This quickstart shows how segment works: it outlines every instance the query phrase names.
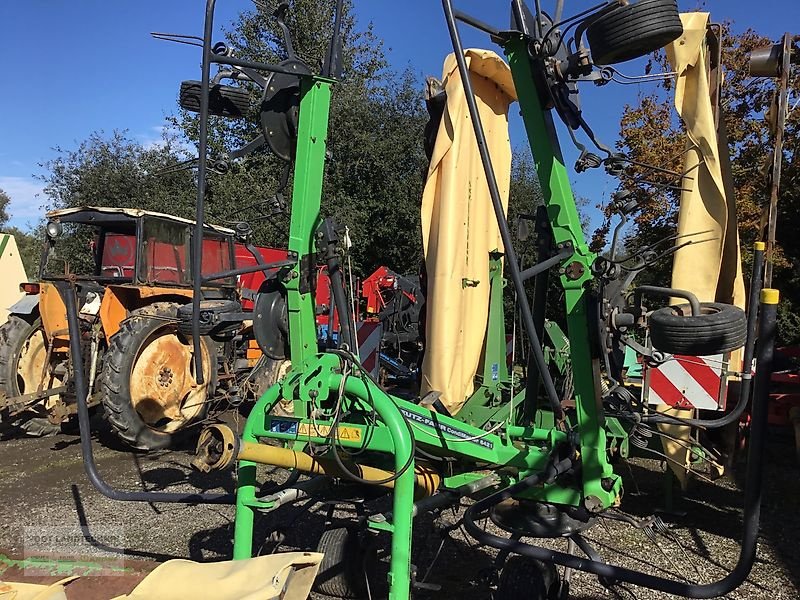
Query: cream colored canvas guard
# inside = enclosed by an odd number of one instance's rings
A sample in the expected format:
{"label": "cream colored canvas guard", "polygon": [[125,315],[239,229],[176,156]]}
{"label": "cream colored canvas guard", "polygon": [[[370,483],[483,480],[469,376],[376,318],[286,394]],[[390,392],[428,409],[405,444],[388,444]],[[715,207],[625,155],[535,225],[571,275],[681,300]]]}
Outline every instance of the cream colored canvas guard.
{"label": "cream colored canvas guard", "polygon": [[[435,143],[422,200],[421,220],[427,279],[426,351],[422,367],[421,396],[433,391],[441,393],[440,399],[451,414],[456,414],[474,390],[474,380],[480,361],[487,324],[489,299],[489,252],[503,249],[455,57],[453,53],[445,59],[442,80],[447,96],[447,103]],[[516,96],[510,69],[498,55],[488,50],[468,49],[465,54],[487,143],[503,204],[507,207],[510,180],[511,152],[508,129],[508,108]]]}
{"label": "cream colored canvas guard", "polygon": [[20,291],[19,284],[29,281],[28,280],[15,239],[11,234],[0,234],[0,275],[7,283],[0,287],[0,325],[8,320],[9,313],[8,308],[23,297],[25,293]]}
{"label": "cream colored canvas guard", "polygon": [[[704,243],[689,245],[677,251],[673,261],[672,287],[687,290],[695,294],[701,302],[723,302],[744,308],[745,291],[742,273],[735,200],[732,186],[724,119],[720,119],[720,131],[716,129],[709,85],[706,34],[710,14],[701,12],[681,14],[684,32],[680,38],[666,47],[667,57],[677,75],[674,106],[683,121],[687,134],[687,152],[685,156],[677,234],[682,235],[710,232],[694,238],[713,239]],[[665,453],[671,458],[670,466],[684,489],[687,483],[687,468],[689,464],[688,440],[691,429],[683,426],[659,425],[660,430],[680,439],[680,443],[663,439]],[[666,413],[692,416],[692,411],[664,407],[658,410]],[[730,365],[737,368],[741,361],[741,353],[731,355]],[[684,236],[678,243],[692,239]]]}
{"label": "cream colored canvas guard", "polygon": [[305,600],[308,596],[323,556],[319,553],[292,552],[257,557],[249,559],[209,563],[198,563],[187,560],[171,560],[162,564],[149,574],[130,594],[118,597],[113,600],[193,600],[197,598],[213,598],[217,600]]}
{"label": "cream colored canvas guard", "polygon": [[[196,600],[206,598],[218,600],[304,600],[308,597],[324,554],[305,552],[288,552],[243,560],[203,563],[179,559],[168,561],[160,565],[145,577],[130,594],[117,597],[111,600]],[[0,600],[67,600],[64,584],[78,578],[72,577],[50,585],[0,582]]]}
{"label": "cream colored canvas guard", "polygon": [[78,578],[73,576],[48,585],[41,584],[19,583],[0,581],[0,600],[67,600],[66,592],[64,585]]}

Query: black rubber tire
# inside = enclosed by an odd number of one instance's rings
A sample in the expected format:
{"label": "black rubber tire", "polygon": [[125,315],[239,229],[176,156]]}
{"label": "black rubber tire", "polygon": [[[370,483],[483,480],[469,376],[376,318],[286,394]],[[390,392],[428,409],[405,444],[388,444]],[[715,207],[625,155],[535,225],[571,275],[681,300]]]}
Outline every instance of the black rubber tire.
{"label": "black rubber tire", "polygon": [[[147,451],[168,448],[180,438],[191,421],[187,421],[179,429],[169,432],[150,427],[137,412],[130,399],[130,383],[132,370],[144,344],[155,331],[164,326],[164,319],[172,320],[177,335],[176,321],[178,305],[168,302],[158,302],[132,311],[130,316],[121,323],[119,331],[112,336],[104,360],[98,386],[106,418],[119,438],[133,448]],[[216,358],[215,345],[204,337],[210,363],[213,367],[209,387],[212,396],[216,381]],[[207,410],[207,401],[193,421],[203,418]]]}
{"label": "black rubber tire", "polygon": [[[9,397],[14,397],[33,390],[21,390],[17,373],[18,367],[19,354],[24,344],[34,333],[42,328],[41,318],[36,317],[31,320],[27,320],[20,316],[14,315],[9,315],[7,322],[0,327],[0,392]],[[36,406],[31,410],[16,416],[8,423],[14,428],[20,430],[33,437],[43,437],[57,434],[61,432],[61,426],[50,422],[46,416],[36,416],[42,413],[44,407]]]}
{"label": "black rubber tire", "polygon": [[[232,118],[241,118],[246,117],[250,109],[250,92],[246,88],[216,84],[209,87],[209,114]],[[201,82],[196,80],[188,80],[181,83],[179,95],[179,105],[183,108],[192,112],[200,112]]]}
{"label": "black rubber tire", "polygon": [[728,352],[742,347],[745,343],[747,331],[746,316],[743,310],[731,305],[719,303],[701,303],[701,315],[692,317],[689,304],[658,309],[649,316],[650,335],[653,347],[660,351],[672,354],[683,354],[693,356],[704,356]]}
{"label": "black rubber tire", "polygon": [[325,595],[348,599],[360,599],[365,597],[366,591],[362,546],[357,531],[344,527],[324,530],[317,546],[317,551],[324,554],[314,585],[314,590]]}
{"label": "black rubber tire", "polygon": [[676,0],[638,0],[637,2],[615,8],[591,23],[586,30],[586,34],[594,64],[601,65],[616,64],[644,56],[667,45],[681,36],[683,31]]}
{"label": "black rubber tire", "polygon": [[520,556],[512,556],[506,562],[501,572],[496,593],[494,597],[497,600],[547,600],[557,597],[559,578],[557,570],[553,564]]}

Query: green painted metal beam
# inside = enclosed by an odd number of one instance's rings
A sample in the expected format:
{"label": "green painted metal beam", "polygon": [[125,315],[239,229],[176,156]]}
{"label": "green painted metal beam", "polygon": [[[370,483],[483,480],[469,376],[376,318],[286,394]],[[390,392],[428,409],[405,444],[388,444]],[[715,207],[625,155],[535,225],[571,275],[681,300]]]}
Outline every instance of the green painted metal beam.
{"label": "green painted metal beam", "polygon": [[314,233],[319,225],[328,129],[328,121],[332,81],[317,77],[303,77],[301,81],[301,96],[292,197],[288,249],[291,255],[298,259],[298,263],[285,277],[290,335],[289,339],[292,362],[299,365],[317,352],[317,338],[314,299],[311,284],[315,277],[314,244]]}
{"label": "green painted metal beam", "polygon": [[565,244],[571,245],[574,254],[566,258],[562,266],[560,279],[565,296],[567,320],[567,333],[570,345],[570,359],[573,376],[581,453],[584,501],[590,509],[597,510],[611,506],[617,501],[621,491],[621,479],[615,475],[607,459],[602,407],[599,388],[599,363],[591,351],[590,327],[595,319],[588,312],[589,301],[587,287],[592,279],[591,266],[596,256],[589,249],[584,238],[577,209],[555,129],[552,113],[542,107],[535,83],[533,65],[528,52],[526,39],[519,35],[509,37],[504,46],[514,80],[524,122],[553,235],[555,244],[562,249]]}

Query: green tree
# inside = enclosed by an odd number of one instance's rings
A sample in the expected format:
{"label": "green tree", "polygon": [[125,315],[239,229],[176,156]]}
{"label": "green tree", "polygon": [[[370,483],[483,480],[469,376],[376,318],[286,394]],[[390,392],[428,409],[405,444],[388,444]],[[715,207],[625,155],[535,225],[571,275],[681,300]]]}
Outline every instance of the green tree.
{"label": "green tree", "polygon": [[[421,253],[419,206],[427,163],[422,146],[423,129],[428,117],[421,99],[421,84],[408,73],[389,71],[381,42],[373,34],[371,25],[358,30],[350,2],[346,0],[343,18],[343,70],[341,81],[334,86],[328,143],[330,159],[327,164],[322,212],[335,217],[340,224],[348,226],[353,244],[353,267],[364,275],[383,263],[401,272],[417,272]],[[227,174],[212,174],[209,213],[219,221],[238,208],[273,196],[284,167],[280,161],[265,152],[251,156]],[[295,0],[286,18],[296,52],[316,71],[324,59],[332,32],[332,2],[328,0]],[[238,57],[276,64],[286,56],[277,22],[262,5],[242,14],[226,32],[226,41]],[[211,153],[220,153],[236,149],[258,134],[255,119],[235,121],[212,118],[209,126]],[[288,214],[266,216],[270,209],[267,203],[250,214],[240,213],[231,217],[244,218],[255,225],[256,242],[278,246],[285,245]],[[197,142],[197,115],[181,111],[172,121],[190,141]],[[260,91],[253,89],[253,103],[256,107]]]}
{"label": "green tree", "polygon": [[[145,147],[122,132],[116,131],[107,136],[101,132],[92,133],[74,149],[56,148],[56,158],[41,164],[46,173],[39,178],[44,182],[44,190],[47,200],[45,208],[49,210],[89,206],[139,208],[189,218],[194,218],[195,194],[194,176],[190,170],[171,171],[169,167],[186,158],[173,138],[166,137],[162,143]],[[59,257],[66,260],[72,273],[91,269],[91,258],[87,250],[92,235],[86,227],[68,226],[59,243]],[[48,271],[55,269],[60,273],[65,266],[62,261],[48,261]]]}
{"label": "green tree", "polygon": [[0,228],[4,228],[9,219],[8,208],[11,200],[7,193],[4,190],[0,189]]}
{"label": "green tree", "polygon": [[162,172],[185,158],[175,140],[167,138],[163,144],[145,147],[129,137],[125,132],[116,131],[107,136],[101,132],[92,133],[74,149],[55,148],[57,157],[40,165],[47,171],[42,177],[48,210],[85,206],[108,206],[146,209],[191,218],[194,210],[194,179],[191,171]]}

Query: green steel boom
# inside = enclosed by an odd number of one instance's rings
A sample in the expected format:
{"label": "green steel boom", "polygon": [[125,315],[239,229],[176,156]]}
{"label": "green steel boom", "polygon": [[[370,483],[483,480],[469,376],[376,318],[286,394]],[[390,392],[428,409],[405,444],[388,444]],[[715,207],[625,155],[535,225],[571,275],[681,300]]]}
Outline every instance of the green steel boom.
{"label": "green steel boom", "polygon": [[[289,319],[292,368],[282,384],[274,386],[256,403],[241,438],[248,443],[270,438],[293,444],[326,442],[327,436],[312,435],[321,428],[360,431],[356,440],[337,440],[340,446],[385,453],[397,472],[392,523],[372,526],[392,531],[392,554],[390,570],[391,600],[408,599],[410,575],[410,545],[414,496],[414,444],[458,458],[456,472],[442,484],[455,486],[466,478],[479,477],[485,464],[503,465],[517,471],[517,478],[542,470],[557,444],[567,441],[565,427],[540,428],[531,423],[506,421],[514,412],[507,371],[502,306],[503,281],[499,271],[500,255],[493,257],[487,279],[491,281],[491,306],[482,384],[459,415],[453,418],[384,392],[368,377],[351,375],[345,379],[343,411],[361,415],[375,410],[380,419],[373,424],[312,419],[311,411],[336,395],[341,383],[342,359],[334,353],[317,353],[314,306],[310,290],[303,291],[304,265],[310,265],[315,251],[315,235],[321,220],[320,211],[331,86],[331,80],[311,76],[303,77],[290,229],[289,249],[299,263],[284,276]],[[572,368],[574,373],[577,436],[584,473],[579,487],[551,484],[532,494],[536,499],[556,504],[583,505],[598,511],[618,503],[622,485],[606,459],[606,439],[597,385],[597,359],[591,355],[588,333],[587,290],[593,257],[584,240],[577,211],[549,114],[540,108],[527,61],[517,58],[525,53],[523,39],[511,39],[505,46],[542,187],[556,243],[568,242],[575,251],[563,261],[583,274],[578,278],[560,277],[565,293]],[[270,507],[255,498],[255,464],[244,460],[239,465],[234,558],[251,557],[254,514]],[[269,413],[281,398],[294,400],[295,418],[275,417]],[[489,434],[482,426],[499,418],[506,428]],[[490,376],[493,364],[500,376]]]}

